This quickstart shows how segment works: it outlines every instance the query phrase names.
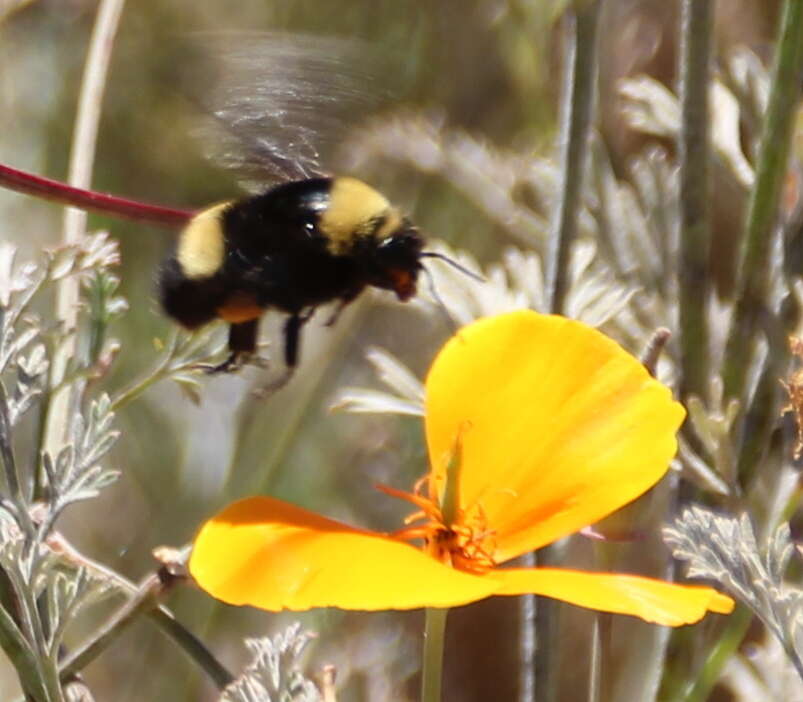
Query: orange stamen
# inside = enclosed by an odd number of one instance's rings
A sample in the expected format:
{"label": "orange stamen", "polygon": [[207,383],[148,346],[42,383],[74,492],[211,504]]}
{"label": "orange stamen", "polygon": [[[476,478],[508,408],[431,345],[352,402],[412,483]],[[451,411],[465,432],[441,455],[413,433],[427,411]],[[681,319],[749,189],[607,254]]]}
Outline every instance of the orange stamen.
{"label": "orange stamen", "polygon": [[423,497],[418,494],[399,490],[383,484],[378,484],[374,487],[379,490],[388,495],[411,503],[420,508],[424,515],[435,521],[442,521],[441,511],[431,499]]}

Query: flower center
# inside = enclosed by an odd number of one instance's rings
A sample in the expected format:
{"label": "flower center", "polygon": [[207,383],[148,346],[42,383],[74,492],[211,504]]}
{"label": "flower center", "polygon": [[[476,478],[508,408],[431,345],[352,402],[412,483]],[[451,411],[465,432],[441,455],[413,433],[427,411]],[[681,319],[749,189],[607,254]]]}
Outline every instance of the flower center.
{"label": "flower center", "polygon": [[429,481],[428,477],[419,481],[412,492],[401,491],[382,485],[377,486],[382,492],[415,505],[419,509],[405,519],[406,527],[390,534],[393,538],[403,541],[423,540],[425,551],[434,558],[457,569],[474,573],[485,573],[496,565],[493,556],[496,546],[493,531],[489,529],[485,515],[479,504],[458,511],[454,523],[446,524],[436,499],[429,495],[422,494],[422,486]]}

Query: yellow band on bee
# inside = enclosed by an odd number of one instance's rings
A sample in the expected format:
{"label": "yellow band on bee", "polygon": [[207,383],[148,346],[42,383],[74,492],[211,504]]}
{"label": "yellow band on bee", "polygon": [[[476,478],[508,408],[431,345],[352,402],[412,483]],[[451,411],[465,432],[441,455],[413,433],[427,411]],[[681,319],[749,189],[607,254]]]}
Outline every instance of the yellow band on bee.
{"label": "yellow band on bee", "polygon": [[209,277],[215,274],[223,265],[225,254],[225,240],[222,227],[221,214],[231,203],[225,202],[207,208],[194,217],[180,234],[176,256],[183,272],[187,277],[193,279]]}
{"label": "yellow band on bee", "polygon": [[382,194],[360,180],[349,177],[338,177],[333,180],[331,188],[328,207],[320,214],[319,229],[327,238],[327,243],[330,253],[340,255],[347,252],[356,238],[371,234],[377,221],[382,218],[386,220],[382,227],[382,231],[392,232],[400,223],[401,217]]}

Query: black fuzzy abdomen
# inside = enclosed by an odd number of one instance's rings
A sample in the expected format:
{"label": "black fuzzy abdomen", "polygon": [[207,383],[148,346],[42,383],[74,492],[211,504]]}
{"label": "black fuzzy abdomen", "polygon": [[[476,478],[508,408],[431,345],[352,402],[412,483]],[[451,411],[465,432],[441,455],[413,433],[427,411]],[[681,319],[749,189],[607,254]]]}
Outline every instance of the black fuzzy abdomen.
{"label": "black fuzzy abdomen", "polygon": [[190,279],[183,272],[175,256],[170,256],[162,265],[159,274],[159,294],[160,302],[166,314],[188,329],[195,329],[215,319],[218,315],[217,311],[226,297],[226,285],[219,275],[204,279]]}
{"label": "black fuzzy abdomen", "polygon": [[308,255],[298,258],[278,256],[267,265],[252,289],[261,307],[276,307],[291,314],[307,308],[315,307],[355,294],[363,287],[353,261],[345,257],[337,257],[329,255]]}

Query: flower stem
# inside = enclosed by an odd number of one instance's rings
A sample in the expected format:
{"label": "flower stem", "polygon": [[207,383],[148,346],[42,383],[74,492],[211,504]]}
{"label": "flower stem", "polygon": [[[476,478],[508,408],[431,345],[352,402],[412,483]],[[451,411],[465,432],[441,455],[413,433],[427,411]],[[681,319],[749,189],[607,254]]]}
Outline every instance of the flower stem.
{"label": "flower stem", "polygon": [[600,622],[600,614],[596,613],[592,624],[591,641],[591,650],[588,693],[586,698],[587,702],[600,702],[600,696],[603,647],[601,639]]}
{"label": "flower stem", "polygon": [[427,608],[425,612],[425,623],[423,657],[422,686],[421,702],[440,702],[442,677],[444,643],[446,622],[449,609]]}

